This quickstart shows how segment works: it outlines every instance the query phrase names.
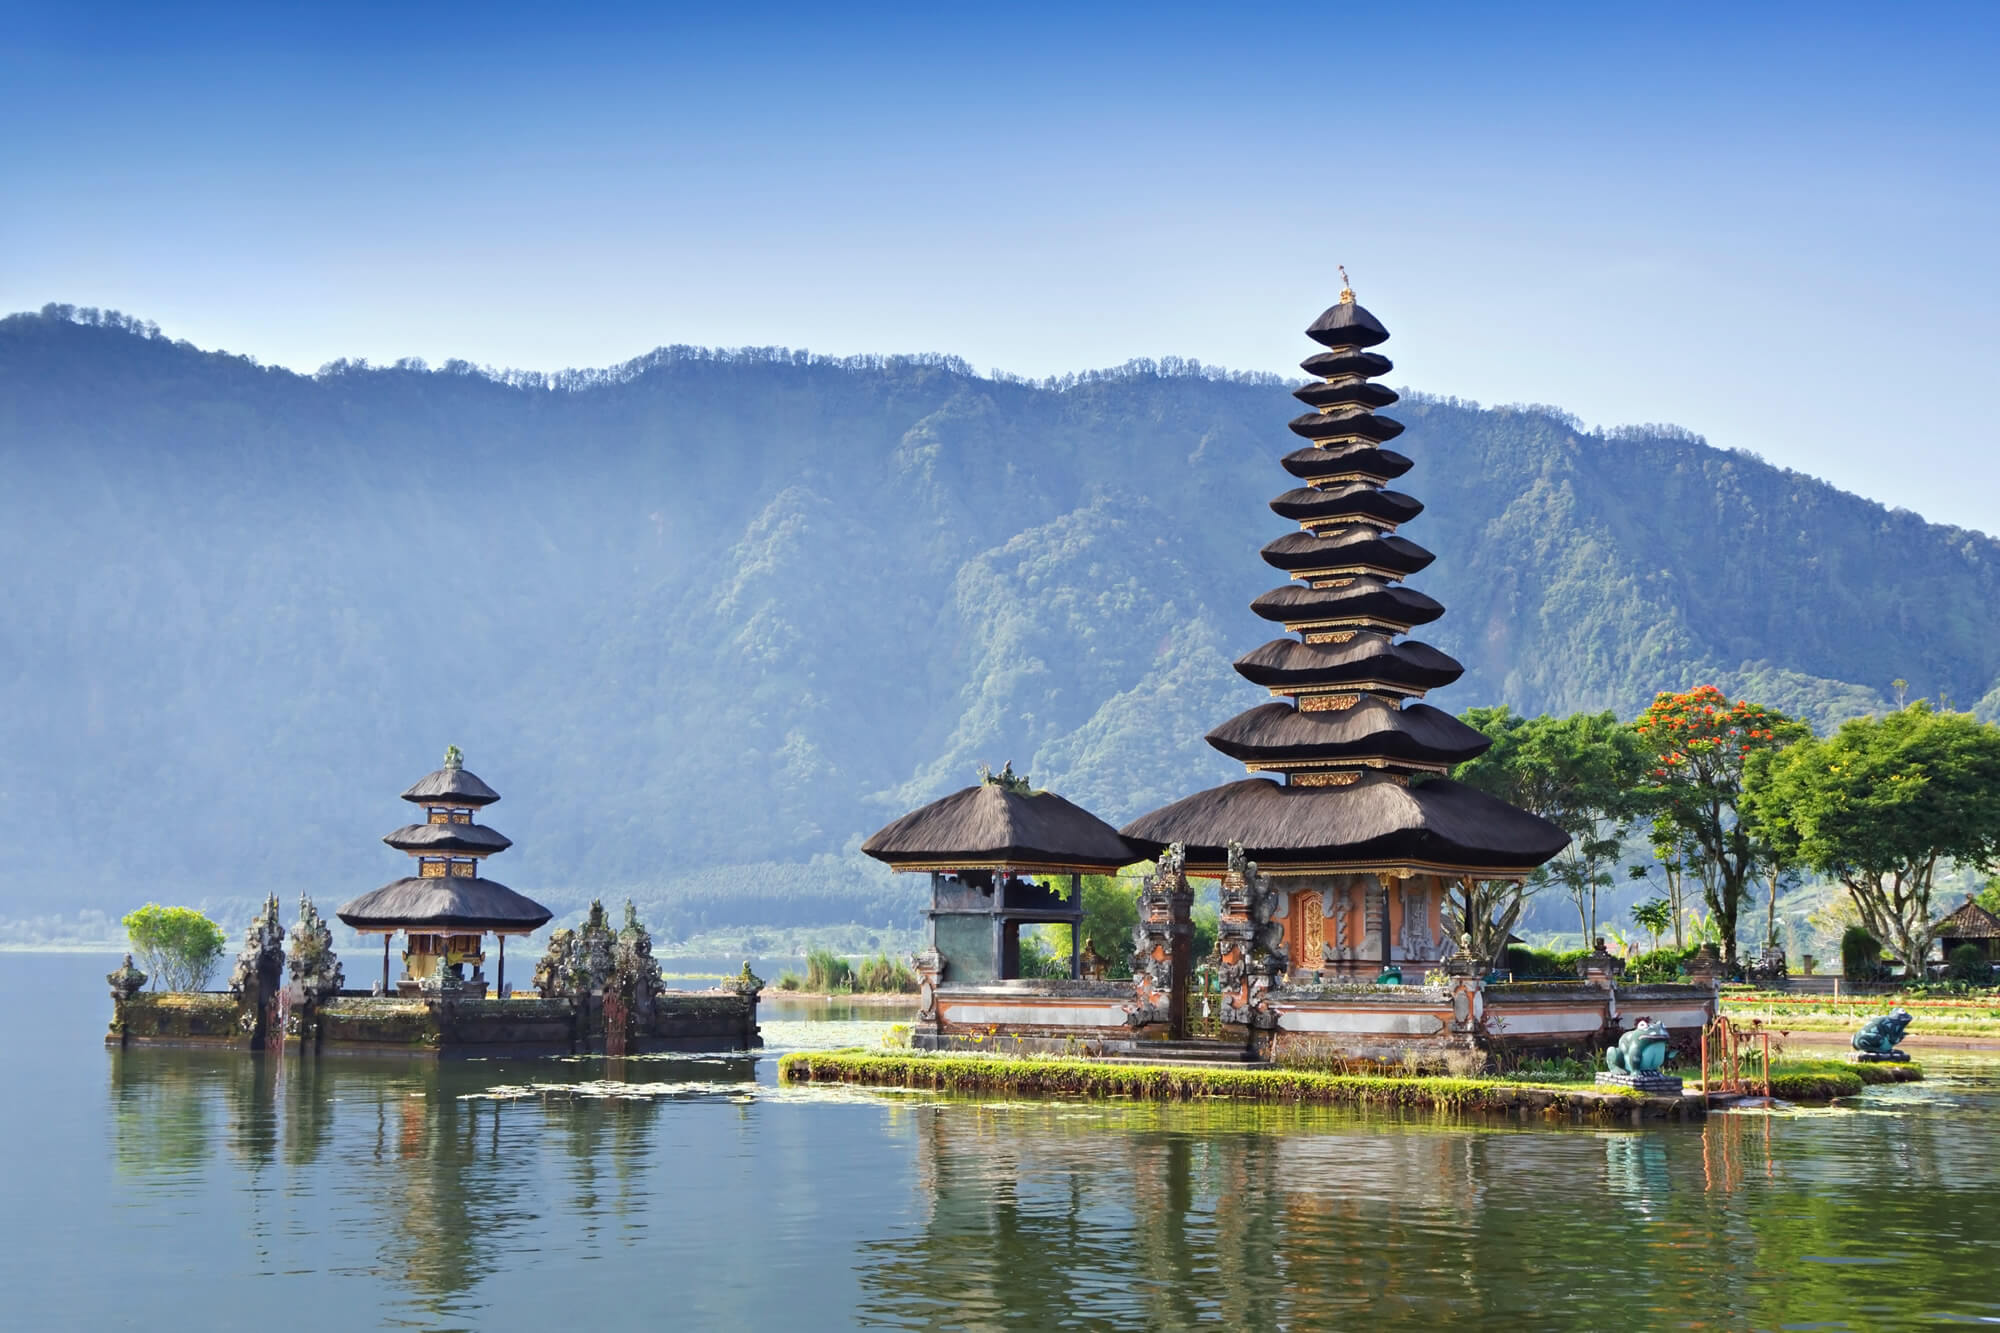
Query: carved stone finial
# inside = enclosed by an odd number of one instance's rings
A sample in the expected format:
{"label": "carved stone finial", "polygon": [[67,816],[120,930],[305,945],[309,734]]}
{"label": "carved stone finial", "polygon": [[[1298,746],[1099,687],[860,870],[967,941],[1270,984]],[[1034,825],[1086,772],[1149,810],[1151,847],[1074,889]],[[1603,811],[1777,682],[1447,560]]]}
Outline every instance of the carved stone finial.
{"label": "carved stone finial", "polygon": [[338,993],[344,984],[344,973],[333,947],[333,935],[329,926],[320,916],[309,897],[302,895],[300,901],[300,915],[291,932],[288,965],[291,978],[300,993],[315,1001],[328,998]]}
{"label": "carved stone finial", "polygon": [[148,975],[135,967],[132,955],[127,953],[124,957],[121,967],[108,974],[106,979],[111,988],[111,995],[114,1000],[122,1003],[143,989],[148,980]]}
{"label": "carved stone finial", "polygon": [[1008,792],[1020,795],[1034,795],[1036,792],[1027,776],[1015,774],[1009,759],[997,774],[987,765],[982,764],[979,769],[981,780],[984,785],[997,786]]}
{"label": "carved stone finial", "polygon": [[444,766],[446,770],[456,771],[463,768],[463,758],[462,751],[455,745],[448,745],[445,753]]}
{"label": "carved stone finial", "polygon": [[764,980],[752,971],[750,963],[746,958],[739,974],[726,979],[721,984],[721,988],[739,995],[754,997],[760,994],[765,984]]}

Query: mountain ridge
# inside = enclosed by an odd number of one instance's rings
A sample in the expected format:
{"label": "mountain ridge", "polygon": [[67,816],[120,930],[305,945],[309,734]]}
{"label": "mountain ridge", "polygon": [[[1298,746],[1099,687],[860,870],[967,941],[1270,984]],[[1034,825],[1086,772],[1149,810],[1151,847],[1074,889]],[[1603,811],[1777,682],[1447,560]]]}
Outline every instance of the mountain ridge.
{"label": "mountain ridge", "polygon": [[[1286,381],[1169,360],[1039,382],[978,376],[960,359],[662,349],[605,371],[544,375],[333,363],[313,377],[162,339],[140,322],[56,312],[0,319],[0,461],[18,482],[0,508],[0,549],[14,570],[0,646],[0,916],[128,907],[147,897],[256,896],[279,884],[339,902],[401,872],[375,838],[399,821],[393,797],[454,741],[509,800],[494,815],[517,844],[493,873],[551,903],[636,888],[697,923],[771,896],[792,865],[815,914],[909,903],[850,856],[859,838],[909,805],[971,781],[975,763],[1005,761],[1117,821],[1241,772],[1200,740],[1258,698],[1228,662],[1269,636],[1247,602],[1284,579],[1256,551],[1286,527],[1264,504],[1286,487]],[[1399,484],[1428,505],[1406,531],[1440,558],[1412,582],[1448,608],[1421,634],[1469,668],[1437,705],[1635,711],[1657,690],[1711,681],[1825,723],[1885,705],[1890,680],[1992,711],[2000,638],[1984,614],[2000,587],[2000,541],[1884,506],[1671,427],[1585,431],[1567,413],[1414,394],[1392,409],[1417,467]],[[137,837],[76,855],[50,831],[107,799]]]}

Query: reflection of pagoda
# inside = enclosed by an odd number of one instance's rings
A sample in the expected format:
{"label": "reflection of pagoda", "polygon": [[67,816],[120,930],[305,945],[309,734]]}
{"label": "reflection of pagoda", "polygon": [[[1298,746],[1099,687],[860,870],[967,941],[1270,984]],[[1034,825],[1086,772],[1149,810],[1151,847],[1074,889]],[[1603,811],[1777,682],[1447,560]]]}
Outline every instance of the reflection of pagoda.
{"label": "reflection of pagoda", "polygon": [[1442,776],[1489,745],[1479,732],[1420,699],[1462,675],[1462,665],[1431,646],[1399,637],[1442,616],[1442,605],[1402,582],[1435,558],[1395,530],[1422,511],[1420,502],[1385,485],[1412,468],[1412,460],[1385,447],[1404,427],[1373,410],[1396,401],[1396,393],[1370,381],[1392,369],[1388,359],[1368,350],[1389,335],[1347,290],[1306,332],[1325,349],[1301,364],[1315,379],[1294,393],[1313,409],[1289,424],[1309,445],[1284,456],[1283,467],[1302,483],[1270,505],[1301,528],[1264,546],[1264,561],[1290,575],[1291,582],[1254,600],[1252,611],[1296,636],[1266,642],[1235,662],[1239,673],[1275,697],[1210,731],[1208,742],[1259,775],[1194,795],[1135,820],[1121,831],[1132,840],[1185,844],[1189,873],[1220,875],[1232,840],[1279,882],[1289,964],[1297,970],[1366,973],[1389,963],[1438,961],[1451,949],[1441,911],[1448,884],[1456,880],[1521,879],[1568,841],[1555,825]]}
{"label": "reflection of pagoda", "polygon": [[[434,990],[478,996],[485,993],[483,937],[490,933],[500,937],[500,984],[504,985],[504,942],[507,934],[528,935],[549,921],[553,913],[538,903],[478,874],[482,860],[512,845],[503,834],[473,821],[474,812],[501,799],[497,793],[463,766],[461,752],[455,745],[447,748],[445,765],[403,792],[403,799],[423,807],[427,818],[386,835],[382,841],[416,859],[418,871],[343,905],[338,917],[360,933],[384,933],[383,989],[389,988],[389,940],[398,930],[409,932],[404,974],[396,988],[403,993]],[[467,963],[475,969],[469,982],[462,974]]]}

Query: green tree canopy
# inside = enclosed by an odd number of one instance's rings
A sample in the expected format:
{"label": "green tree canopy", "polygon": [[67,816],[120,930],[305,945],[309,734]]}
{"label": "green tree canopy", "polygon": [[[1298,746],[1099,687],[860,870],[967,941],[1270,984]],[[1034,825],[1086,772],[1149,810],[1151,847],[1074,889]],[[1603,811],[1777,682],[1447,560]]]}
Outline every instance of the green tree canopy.
{"label": "green tree canopy", "polygon": [[1782,855],[1846,885],[1870,934],[1891,945],[1915,974],[1927,957],[1933,940],[1932,891],[1938,869],[1954,864],[1990,870],[2000,859],[2000,729],[1962,713],[1940,712],[1920,700],[1886,716],[1851,720],[1826,739],[1805,741],[1780,754],[1759,757],[1753,762],[1747,800]]}
{"label": "green tree canopy", "polygon": [[1469,710],[1462,718],[1494,741],[1485,754],[1459,767],[1453,777],[1552,821],[1570,835],[1570,844],[1536,876],[1539,882],[1560,884],[1576,907],[1585,948],[1597,933],[1596,903],[1599,890],[1610,886],[1621,840],[1631,824],[1647,807],[1640,790],[1651,758],[1638,735],[1609,712],[1521,718],[1504,707]]}
{"label": "green tree canopy", "polygon": [[225,940],[223,929],[196,909],[148,904],[122,918],[133,950],[142,970],[148,973],[154,988],[172,991],[191,991],[203,989],[223,955]]}
{"label": "green tree canopy", "polygon": [[1743,700],[1731,701],[1713,685],[1681,693],[1662,692],[1632,726],[1651,754],[1652,766],[1642,789],[1655,804],[1655,846],[1684,846],[1699,856],[1703,894],[1721,938],[1725,961],[1735,964],[1737,924],[1746,888],[1754,872],[1769,864],[1769,849],[1744,806],[1745,767],[1751,754],[1778,750],[1811,736],[1810,728],[1770,708]]}

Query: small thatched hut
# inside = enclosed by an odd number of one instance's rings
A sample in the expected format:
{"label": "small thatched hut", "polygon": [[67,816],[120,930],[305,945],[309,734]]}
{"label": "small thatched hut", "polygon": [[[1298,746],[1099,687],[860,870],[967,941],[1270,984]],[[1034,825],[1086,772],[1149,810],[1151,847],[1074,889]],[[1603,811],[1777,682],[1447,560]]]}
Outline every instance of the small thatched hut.
{"label": "small thatched hut", "polygon": [[1936,923],[1933,929],[1944,959],[1948,961],[1953,951],[1963,945],[1970,944],[1978,947],[1989,963],[2000,962],[2000,918],[1978,904],[1973,895],[1967,895],[1963,904]]}
{"label": "small thatched hut", "polygon": [[[929,873],[932,891],[928,922],[928,946],[943,960],[945,981],[969,984],[1017,978],[1020,972],[1020,928],[1041,922],[1071,925],[1070,976],[1079,976],[1083,874],[1111,873],[1158,850],[1148,844],[1132,842],[1095,815],[1051,792],[1037,791],[1008,767],[981,782],[921,807],[884,827],[863,844],[862,851],[898,871]],[[1058,885],[1062,877],[1069,879],[1066,896]]]}

